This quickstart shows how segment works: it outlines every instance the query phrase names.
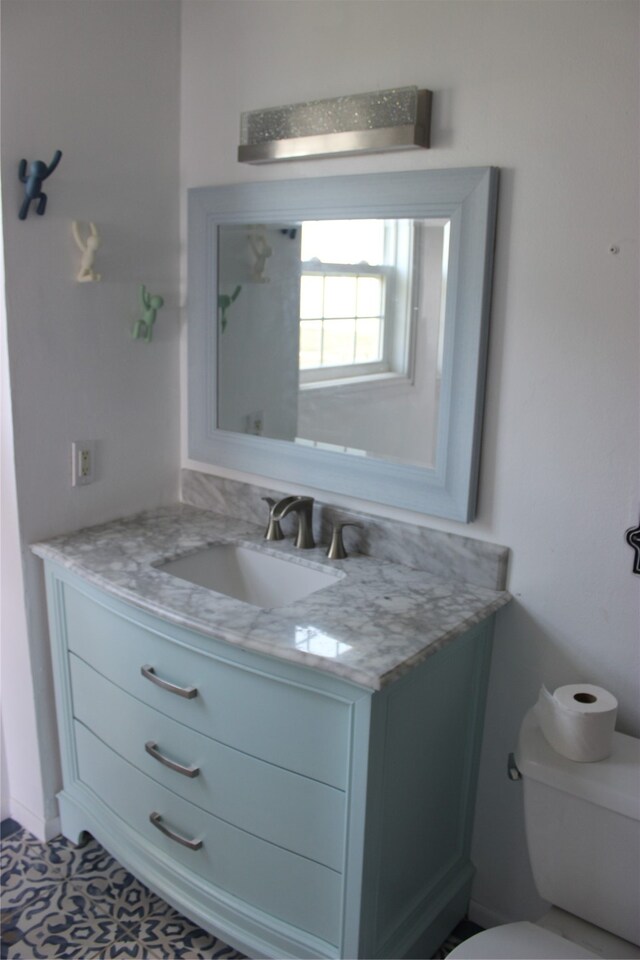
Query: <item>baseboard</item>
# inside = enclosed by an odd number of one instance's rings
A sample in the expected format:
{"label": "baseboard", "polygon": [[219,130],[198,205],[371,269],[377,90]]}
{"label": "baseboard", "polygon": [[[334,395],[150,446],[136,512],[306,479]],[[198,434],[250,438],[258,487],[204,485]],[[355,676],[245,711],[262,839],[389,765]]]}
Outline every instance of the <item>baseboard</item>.
{"label": "baseboard", "polygon": [[10,796],[8,805],[9,807],[9,816],[37,838],[38,839],[45,842],[60,834],[61,829],[59,816],[46,819],[36,814],[23,805],[20,801]]}
{"label": "baseboard", "polygon": [[469,901],[468,919],[485,929],[513,922],[513,918],[507,916],[472,899]]}

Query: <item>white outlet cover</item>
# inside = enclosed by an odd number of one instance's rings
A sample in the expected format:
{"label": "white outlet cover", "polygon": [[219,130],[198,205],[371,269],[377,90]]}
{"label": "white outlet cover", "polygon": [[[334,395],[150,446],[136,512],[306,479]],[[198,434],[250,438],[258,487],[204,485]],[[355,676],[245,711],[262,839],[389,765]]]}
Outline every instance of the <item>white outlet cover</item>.
{"label": "white outlet cover", "polygon": [[73,441],[71,445],[72,451],[72,486],[86,485],[92,482],[95,478],[95,445],[94,441]]}

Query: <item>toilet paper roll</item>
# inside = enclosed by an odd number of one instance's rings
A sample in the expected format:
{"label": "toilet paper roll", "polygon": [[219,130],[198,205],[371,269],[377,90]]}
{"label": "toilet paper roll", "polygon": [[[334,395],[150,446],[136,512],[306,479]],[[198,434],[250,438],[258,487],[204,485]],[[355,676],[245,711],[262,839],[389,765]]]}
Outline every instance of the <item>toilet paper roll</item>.
{"label": "toilet paper roll", "polygon": [[559,753],[569,759],[580,762],[592,762],[604,759],[611,754],[618,704],[616,698],[609,692],[597,686],[589,684],[572,684],[557,688],[552,695],[543,685],[534,711],[542,731],[549,744]]}

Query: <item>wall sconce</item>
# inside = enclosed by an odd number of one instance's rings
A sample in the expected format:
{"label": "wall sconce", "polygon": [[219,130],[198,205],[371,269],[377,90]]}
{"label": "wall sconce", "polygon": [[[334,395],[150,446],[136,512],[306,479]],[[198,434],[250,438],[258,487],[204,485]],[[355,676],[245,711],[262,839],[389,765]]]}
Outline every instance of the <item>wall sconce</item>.
{"label": "wall sconce", "polygon": [[430,146],[431,91],[414,87],[400,88],[316,101],[242,113],[238,161],[255,164],[285,160],[376,152]]}

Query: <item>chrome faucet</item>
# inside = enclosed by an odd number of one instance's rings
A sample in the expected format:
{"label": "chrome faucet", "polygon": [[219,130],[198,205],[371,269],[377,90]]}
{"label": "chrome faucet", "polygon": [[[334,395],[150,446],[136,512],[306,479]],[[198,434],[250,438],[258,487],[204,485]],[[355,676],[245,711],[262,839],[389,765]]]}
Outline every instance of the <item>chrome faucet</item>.
{"label": "chrome faucet", "polygon": [[271,508],[271,517],[274,522],[278,522],[290,513],[295,512],[298,516],[298,528],[295,546],[302,549],[309,549],[315,546],[312,527],[313,515],[313,498],[302,496],[285,498]]}

